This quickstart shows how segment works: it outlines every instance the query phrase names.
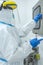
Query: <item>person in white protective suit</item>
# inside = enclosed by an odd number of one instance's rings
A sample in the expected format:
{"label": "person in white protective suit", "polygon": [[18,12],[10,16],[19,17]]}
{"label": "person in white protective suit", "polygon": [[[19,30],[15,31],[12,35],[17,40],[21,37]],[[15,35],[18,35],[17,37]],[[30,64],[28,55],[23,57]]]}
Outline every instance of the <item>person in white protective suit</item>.
{"label": "person in white protective suit", "polygon": [[[26,37],[28,33],[30,32],[33,28],[35,26],[35,23],[33,22],[30,23],[30,24],[28,24],[22,27],[20,26],[19,28],[16,26],[16,24],[15,24],[16,20],[15,20],[15,15],[13,14],[13,10],[15,10],[16,11],[17,8],[17,5],[16,2],[13,1],[5,1],[3,2],[3,1],[0,1],[0,57],[7,59],[7,61],[11,62],[11,63],[14,62],[16,60],[24,59],[30,53],[31,49],[29,49],[30,47],[29,47],[29,44],[27,42],[25,42],[25,40],[23,40],[22,38]],[[3,63],[3,62],[0,62],[0,65],[1,65],[1,63]],[[15,13],[15,12],[14,13]],[[33,26],[34,25],[34,26]],[[32,27],[31,26],[32,26]],[[30,51],[29,51],[30,50]]]}

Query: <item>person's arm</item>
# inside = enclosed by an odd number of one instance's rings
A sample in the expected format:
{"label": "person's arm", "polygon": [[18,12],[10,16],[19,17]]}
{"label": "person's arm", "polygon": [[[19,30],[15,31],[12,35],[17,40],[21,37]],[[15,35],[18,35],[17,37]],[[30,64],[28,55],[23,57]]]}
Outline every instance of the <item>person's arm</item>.
{"label": "person's arm", "polygon": [[30,31],[32,31],[32,30],[35,26],[35,22],[31,21],[31,22],[25,25],[20,29],[19,33],[20,37],[25,37],[28,33],[29,35]]}
{"label": "person's arm", "polygon": [[40,19],[42,19],[42,14],[39,14],[35,16],[33,21],[32,21],[29,23],[25,25],[20,29],[19,33],[21,33],[20,36],[23,37],[24,37],[30,33],[31,30],[32,32],[32,30]]}

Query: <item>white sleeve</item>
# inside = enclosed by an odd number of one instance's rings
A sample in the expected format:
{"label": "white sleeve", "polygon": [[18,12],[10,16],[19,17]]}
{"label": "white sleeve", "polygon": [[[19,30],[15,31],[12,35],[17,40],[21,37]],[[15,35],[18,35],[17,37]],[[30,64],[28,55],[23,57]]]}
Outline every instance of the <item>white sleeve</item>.
{"label": "white sleeve", "polygon": [[31,22],[25,25],[19,29],[19,35],[22,37],[24,37],[31,32],[29,31],[33,31],[32,30],[35,26],[35,22],[31,21]]}

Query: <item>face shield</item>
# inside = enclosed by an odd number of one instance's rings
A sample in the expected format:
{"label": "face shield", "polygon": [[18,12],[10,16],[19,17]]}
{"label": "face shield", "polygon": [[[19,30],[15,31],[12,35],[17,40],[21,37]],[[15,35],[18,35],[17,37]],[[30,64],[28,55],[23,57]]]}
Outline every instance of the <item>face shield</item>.
{"label": "face shield", "polygon": [[[19,22],[19,14],[18,13],[17,5],[16,2],[13,1],[5,1],[1,4],[1,6],[0,6],[0,21],[7,23],[7,24],[12,24],[12,25],[15,25],[16,24],[16,22],[18,23]],[[18,22],[17,22],[18,21]]]}

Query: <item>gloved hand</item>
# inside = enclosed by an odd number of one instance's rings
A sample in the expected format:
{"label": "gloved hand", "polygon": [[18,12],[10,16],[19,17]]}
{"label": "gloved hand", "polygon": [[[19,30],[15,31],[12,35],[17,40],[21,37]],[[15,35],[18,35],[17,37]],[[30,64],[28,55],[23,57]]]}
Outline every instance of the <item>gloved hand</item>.
{"label": "gloved hand", "polygon": [[30,39],[30,43],[33,48],[37,47],[40,43],[41,40],[42,42],[43,38],[38,40],[39,39],[35,38],[31,40]]}
{"label": "gloved hand", "polygon": [[38,14],[34,17],[34,21],[37,23],[41,18],[42,20],[42,14]]}

